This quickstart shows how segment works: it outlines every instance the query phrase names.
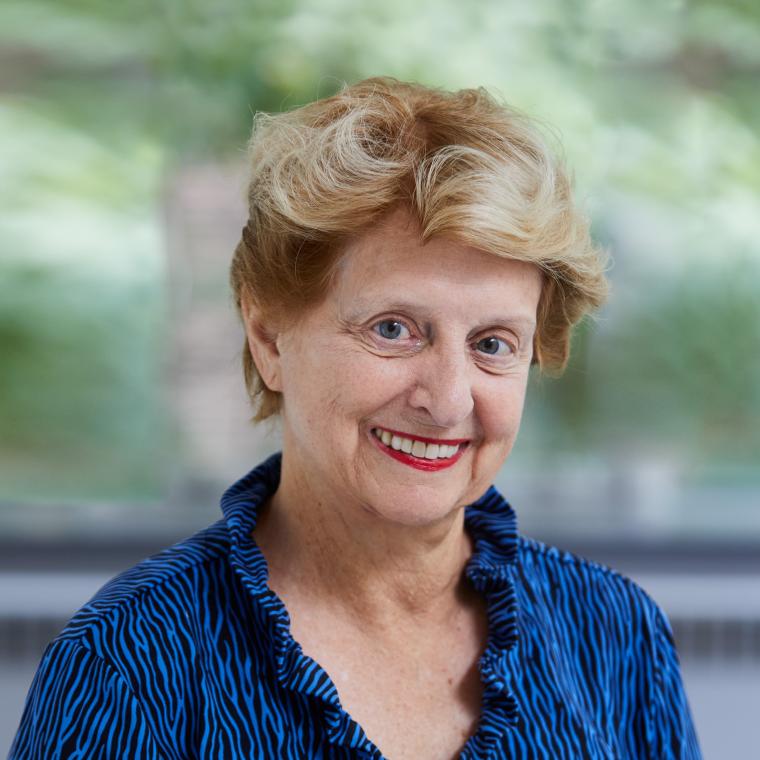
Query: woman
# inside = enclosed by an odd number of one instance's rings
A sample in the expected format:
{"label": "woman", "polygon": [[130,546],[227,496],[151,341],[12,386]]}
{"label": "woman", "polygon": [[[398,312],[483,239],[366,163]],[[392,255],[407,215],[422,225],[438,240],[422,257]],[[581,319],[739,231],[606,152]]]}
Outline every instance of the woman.
{"label": "woman", "polygon": [[572,202],[567,176],[527,119],[478,90],[448,93],[386,79],[371,79],[291,113],[259,117],[251,144],[250,216],[232,264],[231,282],[246,332],[244,371],[258,420],[280,414],[284,448],[231,487],[222,498],[223,520],[110,581],[47,648],[29,696],[11,757],[198,758],[699,758],[669,625],[659,608],[632,582],[604,567],[519,536],[514,511],[490,484],[510,451],[519,428],[530,364],[555,372],[567,362],[571,326],[604,298],[603,262]]}

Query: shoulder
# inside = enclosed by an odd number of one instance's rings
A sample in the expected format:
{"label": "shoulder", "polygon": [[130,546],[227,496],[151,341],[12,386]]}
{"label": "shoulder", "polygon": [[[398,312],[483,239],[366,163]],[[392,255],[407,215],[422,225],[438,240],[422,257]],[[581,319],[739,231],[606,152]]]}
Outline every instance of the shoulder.
{"label": "shoulder", "polygon": [[[191,710],[199,676],[200,651],[212,638],[220,615],[229,608],[229,595],[235,591],[229,564],[226,527],[222,521],[148,558],[110,580],[71,619],[45,651],[32,683],[11,757],[15,758],[42,757],[47,746],[56,744],[68,758],[70,752],[79,756],[85,744],[87,757],[160,757],[158,741],[166,748],[181,740],[185,733],[171,739],[164,715],[173,715],[173,726],[182,725],[183,717]],[[88,709],[68,711],[66,706],[74,698]],[[97,723],[99,731],[92,733],[91,726]]]}
{"label": "shoulder", "polygon": [[649,629],[668,625],[665,615],[659,606],[642,587],[625,575],[603,564],[530,538],[521,536],[518,543],[518,585],[537,603],[559,608],[573,614],[577,618],[586,616],[627,623],[636,622]]}
{"label": "shoulder", "polygon": [[569,551],[558,548],[529,537],[520,536],[518,540],[518,551],[519,563],[526,577],[535,580],[543,579],[561,583],[576,584],[590,590],[594,588],[602,588],[634,597],[643,604],[650,605],[655,604],[646,592],[633,580],[611,567]]}
{"label": "shoulder", "polygon": [[114,641],[107,633],[116,629],[121,631],[128,630],[132,636],[140,631],[186,621],[190,612],[197,609],[200,596],[207,592],[212,580],[216,593],[222,593],[225,580],[230,576],[226,560],[229,545],[226,528],[222,520],[208,528],[149,557],[112,578],[82,607],[77,611],[54,641],[77,643],[102,657],[107,656]]}
{"label": "shoulder", "polygon": [[515,566],[515,590],[522,644],[534,671],[545,663],[548,682],[566,685],[568,693],[587,695],[592,705],[603,701],[613,714],[626,716],[624,720],[614,720],[620,728],[616,740],[629,749],[625,756],[648,756],[671,760],[701,757],[680,673],[680,665],[670,624],[665,614],[649,594],[630,578],[602,564],[522,536],[518,543],[518,560]]}

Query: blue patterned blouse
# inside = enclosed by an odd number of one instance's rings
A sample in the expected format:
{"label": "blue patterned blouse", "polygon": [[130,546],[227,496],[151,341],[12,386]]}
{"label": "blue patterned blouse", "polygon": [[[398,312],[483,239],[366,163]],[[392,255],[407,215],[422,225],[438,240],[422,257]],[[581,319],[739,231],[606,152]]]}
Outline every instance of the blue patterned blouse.
{"label": "blue patterned blouse", "polygon": [[[73,618],[47,648],[34,679],[10,756],[14,760],[60,758],[252,759],[383,758],[380,750],[342,707],[334,682],[318,663],[304,654],[290,633],[289,616],[281,600],[267,587],[267,564],[252,538],[259,508],[278,485],[281,459],[277,453],[227,490],[222,499],[223,519],[196,535],[144,561],[110,581]],[[466,577],[487,600],[489,627],[487,647],[478,662],[484,689],[480,726],[464,747],[460,758],[561,759],[700,758],[668,621],[652,600],[633,582],[602,566],[517,535],[515,513],[493,487],[465,510],[465,523],[476,547],[465,568]]]}

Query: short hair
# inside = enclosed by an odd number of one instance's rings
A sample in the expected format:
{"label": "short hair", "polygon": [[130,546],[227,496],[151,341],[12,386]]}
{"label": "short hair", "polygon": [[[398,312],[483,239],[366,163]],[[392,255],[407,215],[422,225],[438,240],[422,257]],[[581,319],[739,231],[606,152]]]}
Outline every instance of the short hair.
{"label": "short hair", "polygon": [[[403,204],[418,220],[423,241],[439,234],[500,257],[535,263],[545,275],[538,307],[533,360],[543,372],[560,375],[569,358],[571,328],[606,297],[605,255],[590,239],[589,222],[573,202],[571,182],[563,163],[551,150],[535,122],[514,108],[498,102],[482,88],[449,92],[385,77],[362,80],[331,96],[284,113],[257,113],[249,145],[250,177],[248,188],[249,217],[231,264],[230,281],[238,312],[244,321],[240,301],[245,294],[270,321],[284,325],[324,299],[346,240],[370,227],[395,208]],[[246,341],[243,350],[243,370],[256,422],[280,411],[281,394],[268,388],[259,375]]]}

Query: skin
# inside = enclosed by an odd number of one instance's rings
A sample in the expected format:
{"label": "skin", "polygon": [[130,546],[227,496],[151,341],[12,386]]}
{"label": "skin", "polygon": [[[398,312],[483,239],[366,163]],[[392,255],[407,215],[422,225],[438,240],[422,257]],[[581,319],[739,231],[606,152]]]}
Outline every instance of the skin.
{"label": "skin", "polygon": [[[446,238],[434,238],[422,246],[416,222],[401,208],[348,244],[334,283],[323,302],[288,329],[273,333],[252,304],[243,302],[248,338],[254,360],[267,386],[282,393],[283,462],[281,484],[264,511],[254,533],[270,567],[270,584],[290,609],[295,639],[312,642],[324,659],[333,651],[355,652],[357,664],[371,652],[381,653],[359,675],[375,679],[384,668],[418,677],[421,659],[430,666],[426,672],[449,683],[465,674],[448,672],[453,651],[474,658],[486,641],[485,607],[464,581],[463,569],[474,548],[464,526],[464,506],[483,495],[513,447],[523,411],[542,278],[536,265],[499,258]],[[377,426],[428,438],[469,439],[465,452],[451,468],[433,472],[419,471],[390,457],[377,444],[371,431]],[[468,686],[472,704],[477,704],[476,673]],[[336,672],[345,664],[335,659]]]}

